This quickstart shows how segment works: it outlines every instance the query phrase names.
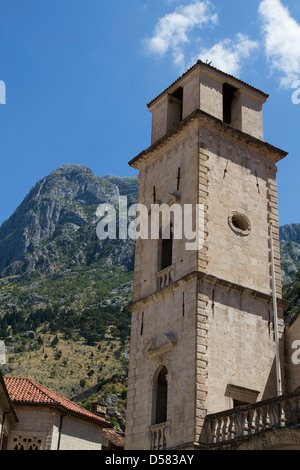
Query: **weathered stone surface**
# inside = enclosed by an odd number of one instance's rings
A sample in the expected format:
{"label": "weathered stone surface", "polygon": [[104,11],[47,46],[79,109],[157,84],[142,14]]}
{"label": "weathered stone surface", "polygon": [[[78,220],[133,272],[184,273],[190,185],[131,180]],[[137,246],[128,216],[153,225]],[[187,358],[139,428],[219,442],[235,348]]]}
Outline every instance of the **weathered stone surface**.
{"label": "weathered stone surface", "polygon": [[[136,251],[133,303],[131,307],[133,328],[131,336],[126,441],[126,449],[148,449],[159,444],[168,448],[188,448],[200,441],[205,414],[232,408],[237,398],[230,392],[229,385],[248,391],[249,400],[268,398],[276,395],[274,331],[272,313],[272,288],[270,242],[270,220],[273,224],[277,295],[281,296],[280,259],[276,186],[276,162],[284,157],[285,153],[263,142],[262,116],[261,107],[265,98],[258,92],[217,72],[203,66],[192,69],[149,105],[152,116],[152,145],[130,162],[140,172],[139,202],[150,208],[153,201],[153,185],[158,202],[171,205],[171,195],[176,191],[182,210],[186,204],[203,204],[202,246],[191,251],[186,251],[186,239],[173,239],[172,264],[167,268],[169,276],[163,286],[157,282],[161,252],[160,240],[137,240]],[[167,368],[167,417],[164,423],[156,423],[157,394],[159,370]],[[235,119],[231,126],[223,122],[223,85],[227,81],[239,88],[234,106]],[[150,344],[157,344],[162,335],[171,334],[177,341],[175,347],[150,357],[146,353]],[[179,87],[183,87],[182,120],[170,128],[171,114],[175,122],[178,115],[170,105]],[[279,305],[280,338],[283,331],[283,307]],[[180,168],[180,186],[178,191],[178,168]]]}

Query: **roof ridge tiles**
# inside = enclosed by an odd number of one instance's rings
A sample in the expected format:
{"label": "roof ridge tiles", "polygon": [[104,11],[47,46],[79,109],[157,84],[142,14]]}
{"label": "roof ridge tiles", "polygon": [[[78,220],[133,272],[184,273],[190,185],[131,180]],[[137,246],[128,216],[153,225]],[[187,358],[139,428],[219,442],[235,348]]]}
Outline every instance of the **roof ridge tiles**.
{"label": "roof ridge tiles", "polygon": [[47,387],[32,379],[20,377],[7,377],[3,377],[9,395],[14,405],[18,404],[43,405],[56,406],[61,407],[70,412],[75,413],[87,418],[102,422],[105,427],[109,426],[109,423],[103,418],[85,409],[68,399],[58,394]]}

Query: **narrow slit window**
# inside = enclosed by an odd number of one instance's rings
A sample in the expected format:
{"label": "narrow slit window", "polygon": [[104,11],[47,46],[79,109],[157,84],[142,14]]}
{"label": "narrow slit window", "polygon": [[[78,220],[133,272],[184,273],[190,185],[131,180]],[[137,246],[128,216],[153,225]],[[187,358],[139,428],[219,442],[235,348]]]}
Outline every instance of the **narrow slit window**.
{"label": "narrow slit window", "polygon": [[171,226],[166,229],[162,235],[161,241],[161,245],[160,266],[159,265],[160,270],[162,270],[172,265],[173,251],[173,233],[172,226]]}
{"label": "narrow slit window", "polygon": [[177,191],[181,190],[180,189],[181,172],[181,168],[179,166],[178,170],[177,179]]}
{"label": "narrow slit window", "polygon": [[226,83],[223,86],[223,122],[230,124],[232,123],[232,118],[233,102],[235,98],[235,94],[237,90],[238,89]]}
{"label": "narrow slit window", "polygon": [[167,127],[168,131],[170,131],[174,128],[182,121],[183,117],[183,88],[178,88],[174,93],[169,95],[168,110],[167,123]]}
{"label": "narrow slit window", "polygon": [[177,100],[178,107],[178,111],[179,121],[182,121],[183,117],[183,88],[181,87],[173,93],[172,96],[176,100]]}

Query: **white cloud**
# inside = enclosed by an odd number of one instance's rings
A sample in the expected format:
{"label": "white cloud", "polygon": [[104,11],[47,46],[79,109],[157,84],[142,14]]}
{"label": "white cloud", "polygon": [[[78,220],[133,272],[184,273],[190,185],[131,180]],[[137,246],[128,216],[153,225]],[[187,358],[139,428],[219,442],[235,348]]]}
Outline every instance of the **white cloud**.
{"label": "white cloud", "polygon": [[218,20],[217,14],[213,10],[213,4],[209,1],[197,1],[184,6],[180,6],[176,8],[174,12],[167,15],[159,19],[151,38],[146,39],[145,44],[148,51],[159,56],[163,56],[169,51],[171,51],[174,62],[178,67],[184,67],[185,60],[183,46],[190,42],[189,35],[195,28],[201,29],[205,26],[212,25],[216,25]]}
{"label": "white cloud", "polygon": [[197,57],[201,60],[211,62],[211,65],[229,74],[236,75],[240,72],[241,62],[249,57],[253,51],[259,47],[258,42],[250,40],[248,36],[239,33],[234,40],[230,39],[224,39],[209,49],[202,49]]}
{"label": "white cloud", "polygon": [[280,0],[264,0],[260,3],[259,10],[263,23],[263,30],[265,51],[273,71],[276,70],[281,73],[281,85],[285,87],[291,86],[293,82],[300,77],[300,25],[291,15],[288,9],[282,4]]}

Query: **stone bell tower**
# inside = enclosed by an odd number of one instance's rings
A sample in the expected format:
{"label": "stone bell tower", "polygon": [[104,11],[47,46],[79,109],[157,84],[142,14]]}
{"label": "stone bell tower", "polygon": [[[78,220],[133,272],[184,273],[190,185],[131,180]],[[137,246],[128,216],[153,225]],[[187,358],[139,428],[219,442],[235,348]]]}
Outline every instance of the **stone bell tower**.
{"label": "stone bell tower", "polygon": [[262,107],[268,96],[255,88],[202,62],[198,62],[156,98],[148,104],[152,117],[152,141],[150,147],[131,160],[130,165],[139,170],[139,202],[147,207],[150,219],[153,204],[165,205],[171,209],[175,203],[183,207],[200,205],[203,209],[202,228],[203,240],[198,249],[186,250],[186,239],[173,236],[171,226],[169,239],[137,239],[136,250],[133,302],[130,306],[132,317],[125,449],[193,449],[201,446],[205,415],[276,396],[276,377],[269,223],[273,223],[276,283],[280,338],[283,330],[276,179],[276,163],[287,154],[263,141]]}

